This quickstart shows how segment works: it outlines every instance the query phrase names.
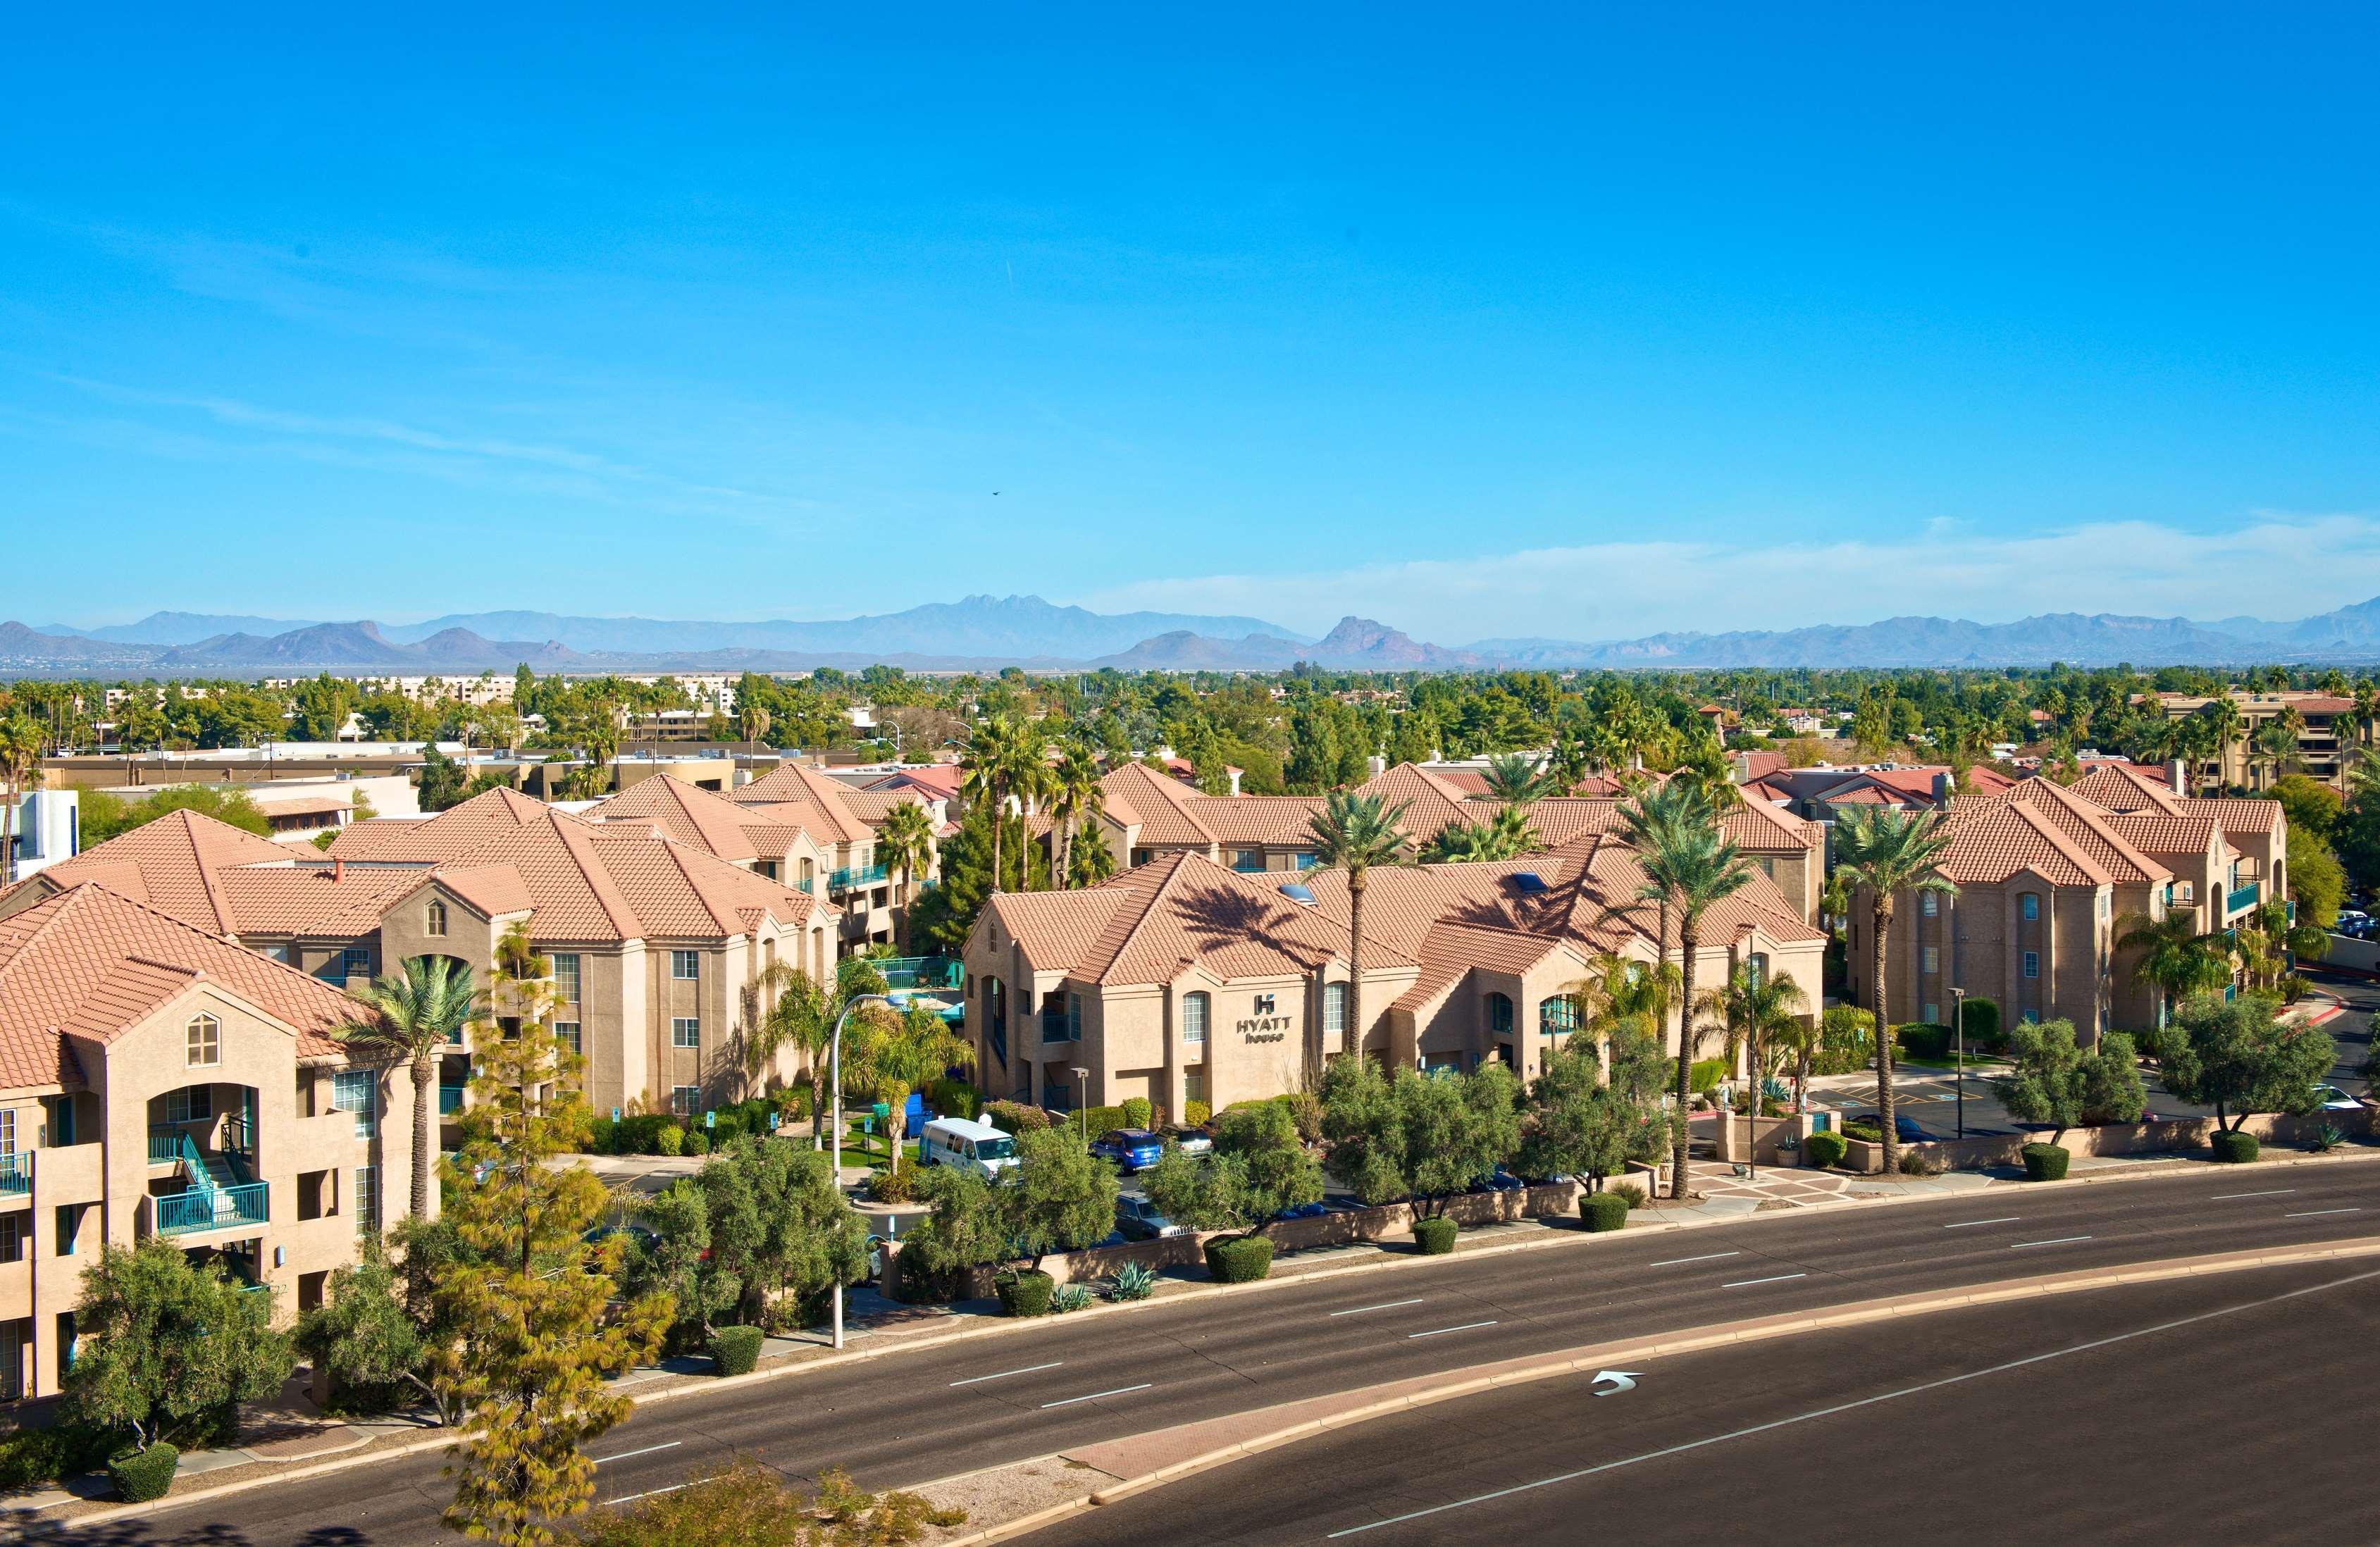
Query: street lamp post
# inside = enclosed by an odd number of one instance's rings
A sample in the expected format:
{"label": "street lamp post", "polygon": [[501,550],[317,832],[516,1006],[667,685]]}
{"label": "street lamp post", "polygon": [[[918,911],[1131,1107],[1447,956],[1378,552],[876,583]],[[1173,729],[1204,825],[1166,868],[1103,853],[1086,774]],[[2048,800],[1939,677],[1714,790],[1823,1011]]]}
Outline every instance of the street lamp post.
{"label": "street lamp post", "polygon": [[1072,1067],[1071,1071],[1077,1079],[1078,1094],[1077,1102],[1084,1139],[1087,1145],[1087,1081],[1089,1070],[1086,1067]]}
{"label": "street lamp post", "polygon": [[[862,994],[852,998],[838,1016],[833,1028],[831,1045],[831,1171],[840,1190],[842,1132],[841,1106],[840,1049],[844,1024],[856,1009],[865,1003],[893,1004],[888,996],[880,994]],[[839,1350],[844,1347],[844,1289],[838,1276],[832,1294],[832,1347]]]}
{"label": "street lamp post", "polygon": [[1958,1139],[1964,1140],[1963,1004],[1967,992],[1963,987],[1953,986],[1951,991],[1954,1002],[1954,1032],[1957,1047],[1956,1060],[1957,1121]]}

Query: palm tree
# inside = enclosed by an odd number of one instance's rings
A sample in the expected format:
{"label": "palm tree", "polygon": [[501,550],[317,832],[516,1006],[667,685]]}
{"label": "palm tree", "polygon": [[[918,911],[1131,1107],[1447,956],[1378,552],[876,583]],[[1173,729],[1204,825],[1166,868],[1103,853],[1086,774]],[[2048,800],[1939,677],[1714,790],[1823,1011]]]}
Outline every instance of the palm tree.
{"label": "palm tree", "polygon": [[1452,823],[1439,831],[1425,851],[1426,863],[1492,862],[1512,859],[1544,846],[1524,806],[1506,805],[1486,823]]}
{"label": "palm tree", "polygon": [[1056,778],[1049,758],[1050,744],[1049,734],[1037,720],[1018,720],[1010,727],[1007,748],[1008,766],[1004,777],[1005,793],[1018,804],[1020,823],[1019,890],[1031,890],[1031,850],[1022,835],[1023,816],[1027,810],[1046,803],[1054,792]]}
{"label": "palm tree", "polygon": [[1907,813],[1892,807],[1846,807],[1838,816],[1835,840],[1837,868],[1850,887],[1869,888],[1872,937],[1873,1012],[1876,1022],[1876,1050],[1879,1115],[1885,1174],[1898,1175],[1898,1142],[1895,1121],[1890,1025],[1887,1005],[1887,949],[1897,895],[1903,890],[1953,894],[1957,886],[1937,871],[1951,837],[1938,810]]}
{"label": "palm tree", "polygon": [[2169,912],[2164,918],[2153,920],[2144,915],[2129,915],[2119,923],[2118,949],[2140,951],[2131,972],[2134,982],[2158,993],[2158,1025],[2163,1026],[2169,1007],[2194,993],[2216,990],[2230,979],[2231,966],[2211,938],[2199,935],[2190,912]]}
{"label": "palm tree", "polygon": [[917,886],[920,874],[930,864],[933,853],[933,829],[925,807],[917,802],[904,800],[892,806],[876,833],[876,850],[880,861],[898,867],[902,873],[902,912],[899,928],[905,950],[909,941],[909,918],[915,908]]}
{"label": "palm tree", "polygon": [[2229,749],[2240,735],[2244,719],[2239,705],[2227,691],[2201,705],[2192,717],[2203,722],[2204,745],[2209,748],[2207,755],[2217,762],[2219,778],[2228,763]]}
{"label": "palm tree", "polygon": [[1790,1018],[1770,1034],[1771,1045],[1791,1064],[1794,1084],[1794,1111],[1799,1112],[1807,1110],[1807,1082],[1818,1051],[1823,1045],[1823,1029],[1820,1018],[1815,1015],[1803,1015]]}
{"label": "palm tree", "polygon": [[1749,1114],[1755,1118],[1760,1115],[1763,1083],[1762,1045],[1783,1039],[1789,1029],[1802,1024],[1807,1006],[1806,997],[1788,973],[1763,975],[1748,964],[1735,970],[1727,985],[1705,992],[1701,1008],[1725,1027],[1728,1040],[1727,1057],[1731,1066],[1740,1045],[1748,1058]]}
{"label": "palm tree", "polygon": [[2368,679],[2356,683],[2353,693],[2354,711],[2359,744],[2369,745],[2375,719],[2380,719],[2380,686]]}
{"label": "palm tree", "polygon": [[[1665,949],[1669,915],[1677,918],[1681,952],[1679,981],[1682,1009],[1674,1094],[1680,1115],[1684,1114],[1691,1098],[1691,1067],[1696,1045],[1694,979],[1702,918],[1709,908],[1745,886],[1756,870],[1753,861],[1721,835],[1717,814],[1697,788],[1680,780],[1637,802],[1638,822],[1621,825],[1642,830],[1645,844],[1635,851],[1645,877],[1636,898],[1662,908]],[[1673,1147],[1672,1197],[1685,1197],[1690,1143],[1682,1126]]]}
{"label": "palm tree", "polygon": [[1014,723],[1002,716],[993,716],[977,723],[971,730],[960,764],[963,772],[962,792],[971,804],[990,809],[992,833],[990,891],[996,894],[1001,889],[1003,805],[1012,757]]}
{"label": "palm tree", "polygon": [[1104,790],[1096,754],[1087,742],[1070,738],[1050,778],[1050,810],[1058,848],[1052,863],[1053,883],[1060,890],[1072,887],[1075,847],[1085,819],[1104,812]]}
{"label": "palm tree", "polygon": [[757,752],[757,741],[769,733],[771,722],[771,712],[764,706],[747,701],[738,707],[738,718],[742,733],[747,743],[747,752]]}
{"label": "palm tree", "polygon": [[1495,799],[1524,804],[1544,798],[1552,792],[1553,775],[1538,759],[1523,753],[1491,755],[1483,776],[1488,788],[1487,793],[1475,799]]}
{"label": "palm tree", "polygon": [[975,1057],[973,1044],[955,1035],[937,1013],[916,1004],[897,1015],[882,1005],[869,1005],[853,1019],[857,1033],[845,1066],[847,1079],[888,1107],[887,1130],[892,1169],[898,1172],[905,1131],[905,1106],[908,1095],[951,1070],[972,1066]]}
{"label": "palm tree", "polygon": [[1329,793],[1325,809],[1309,817],[1309,832],[1319,865],[1346,870],[1350,913],[1350,936],[1347,1036],[1349,1048],[1361,1047],[1366,1025],[1361,1013],[1362,973],[1362,908],[1370,868],[1406,864],[1410,841],[1399,826],[1409,802],[1386,806],[1382,797],[1337,789]]}
{"label": "palm tree", "polygon": [[357,1018],[333,1030],[335,1040],[408,1060],[414,1094],[409,1211],[417,1220],[428,1217],[434,1157],[435,1084],[440,1054],[459,1043],[461,1032],[478,1017],[483,1006],[474,989],[469,966],[443,956],[412,958],[399,973],[385,974],[357,993],[362,1004]]}
{"label": "palm tree", "polygon": [[36,777],[44,745],[43,736],[36,722],[20,713],[0,722],[0,789],[5,789],[5,811],[0,811],[0,887],[16,880],[16,824],[18,808],[27,787]]}

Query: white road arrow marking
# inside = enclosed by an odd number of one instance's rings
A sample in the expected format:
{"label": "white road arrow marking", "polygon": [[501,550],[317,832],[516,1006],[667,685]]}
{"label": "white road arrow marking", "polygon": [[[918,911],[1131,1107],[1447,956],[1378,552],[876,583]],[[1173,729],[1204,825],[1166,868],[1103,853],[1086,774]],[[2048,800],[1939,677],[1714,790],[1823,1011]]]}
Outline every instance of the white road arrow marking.
{"label": "white road arrow marking", "polygon": [[[1593,1380],[1596,1396],[1612,1395],[1633,1389],[1635,1385],[1634,1376],[1643,1372],[1598,1371]],[[1608,1382],[1611,1383],[1607,1389],[1603,1384]]]}

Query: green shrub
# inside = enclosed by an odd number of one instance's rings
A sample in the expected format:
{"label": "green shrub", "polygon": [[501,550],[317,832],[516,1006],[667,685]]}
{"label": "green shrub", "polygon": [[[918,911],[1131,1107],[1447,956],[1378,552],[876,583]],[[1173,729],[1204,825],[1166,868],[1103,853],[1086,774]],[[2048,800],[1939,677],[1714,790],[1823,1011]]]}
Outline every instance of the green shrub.
{"label": "green shrub", "polygon": [[1252,1282],[1269,1276],[1273,1252],[1273,1243],[1265,1237],[1247,1235],[1215,1239],[1205,1244],[1204,1254],[1210,1275],[1217,1283]]}
{"label": "green shrub", "polygon": [[1056,1287],[1051,1299],[1051,1309],[1055,1313],[1063,1314],[1086,1309],[1094,1301],[1091,1292],[1085,1285],[1070,1282]]}
{"label": "green shrub", "polygon": [[1582,1194],[1579,1203],[1581,1217],[1586,1230],[1590,1232],[1618,1231],[1625,1227],[1631,1209],[1629,1201],[1616,1192],[1608,1190]]}
{"label": "green shrub", "polygon": [[1632,1211],[1649,1206],[1650,1200],[1645,1188],[1632,1180],[1609,1184],[1605,1190],[1612,1195],[1623,1198]]}
{"label": "green shrub", "polygon": [[711,1142],[706,1131],[698,1129],[686,1130],[682,1141],[684,1153],[688,1155],[701,1155],[709,1154],[711,1148]]}
{"label": "green shrub", "polygon": [[1187,1100],[1184,1105],[1184,1123],[1192,1127],[1201,1126],[1210,1119],[1212,1110],[1207,1102],[1196,1100]]}
{"label": "green shrub", "polygon": [[1154,1293],[1156,1275],[1150,1268],[1136,1263],[1128,1263],[1120,1267],[1114,1275],[1111,1297],[1118,1301],[1135,1301],[1149,1299]]}
{"label": "green shrub", "polygon": [[716,1115],[714,1126],[709,1130],[710,1142],[716,1147],[724,1148],[744,1136],[747,1130],[744,1116],[738,1111],[723,1111]]}
{"label": "green shrub", "polygon": [[2052,1181],[2063,1179],[2067,1175],[2070,1154],[2061,1146],[2037,1142],[2023,1145],[2021,1152],[2028,1181]]}
{"label": "green shrub", "polygon": [[1153,1104],[1146,1097],[1133,1097],[1125,1100],[1121,1106],[1124,1120],[1121,1126],[1141,1129],[1151,1128],[1153,1119]]}
{"label": "green shrub", "polygon": [[119,1497],[132,1503],[146,1502],[164,1497],[174,1481],[179,1453],[174,1444],[160,1440],[144,1450],[119,1452],[109,1459],[106,1469]]}
{"label": "green shrub", "polygon": [[617,1153],[614,1147],[617,1142],[616,1126],[609,1118],[595,1118],[590,1124],[590,1135],[587,1153],[597,1154],[609,1154]]}
{"label": "green shrub", "polygon": [[1694,1061],[1690,1070],[1690,1089],[1693,1094],[1703,1095],[1710,1094],[1728,1076],[1729,1070],[1727,1060],[1723,1058],[1712,1058]]}
{"label": "green shrub", "polygon": [[103,1463],[114,1444],[104,1432],[84,1426],[62,1424],[19,1429],[0,1437],[0,1491],[27,1488],[54,1482],[89,1470]]}
{"label": "green shrub", "polygon": [[756,1367],[762,1345],[762,1331],[759,1326],[738,1326],[719,1327],[710,1340],[710,1352],[717,1375],[733,1376],[751,1372]]}
{"label": "green shrub", "polygon": [[1900,1056],[1923,1060],[1940,1061],[1951,1056],[1952,1032],[1949,1026],[1928,1022],[1912,1022],[1895,1027],[1895,1033]]}
{"label": "green shrub", "polygon": [[2227,1163],[2247,1163],[2256,1161],[2260,1152],[2260,1142],[2255,1135],[2239,1130],[2219,1130],[2211,1136],[2209,1142],[2216,1161]]}
{"label": "green shrub", "polygon": [[867,1182],[868,1193],[873,1201],[888,1203],[907,1203],[915,1201],[918,1193],[918,1182],[922,1166],[913,1163],[902,1166],[897,1172],[884,1168],[872,1169]]}
{"label": "green shrub", "polygon": [[1075,1127],[1078,1132],[1087,1132],[1088,1139],[1096,1140],[1107,1131],[1130,1126],[1125,1119],[1125,1109],[1120,1106],[1100,1106],[1089,1107],[1069,1117],[1069,1125]]}
{"label": "green shrub", "polygon": [[1013,1136],[1024,1131],[1044,1129],[1050,1126],[1050,1117],[1042,1108],[1005,1099],[986,1103],[982,1109],[983,1119]]}
{"label": "green shrub", "polygon": [[656,1139],[656,1153],[664,1156],[675,1156],[685,1153],[686,1134],[684,1130],[674,1125],[660,1130]]}
{"label": "green shrub", "polygon": [[995,1279],[995,1290],[1004,1313],[1012,1317],[1039,1317],[1049,1313],[1056,1287],[1050,1275],[1038,1269],[1000,1274]]}
{"label": "green shrub", "polygon": [[1817,1168],[1831,1168],[1841,1165],[1848,1153],[1848,1141],[1842,1134],[1831,1131],[1818,1131],[1811,1134],[1803,1141],[1803,1155],[1807,1164]]}
{"label": "green shrub", "polygon": [[1417,1221],[1412,1226],[1415,1241],[1421,1254],[1435,1255],[1451,1253],[1454,1249],[1459,1230],[1458,1222],[1441,1215]]}
{"label": "green shrub", "polygon": [[2346,1135],[2342,1130],[2334,1125],[2325,1125],[2309,1142],[2309,1147],[2316,1154],[2328,1154],[2341,1147],[2346,1142]]}
{"label": "green shrub", "polygon": [[1872,1123],[1845,1123],[1840,1131],[1846,1140],[1879,1144],[1882,1141],[1881,1129],[1876,1125]]}
{"label": "green shrub", "polygon": [[974,1119],[980,1115],[984,1104],[981,1092],[964,1080],[945,1078],[928,1082],[925,1093],[927,1106],[941,1116]]}
{"label": "green shrub", "polygon": [[1963,1021],[1966,1046],[1970,1054],[1998,1051],[2005,1042],[2001,1013],[1997,1002],[1987,997],[1971,997],[1965,1002]]}
{"label": "green shrub", "polygon": [[1938,1156],[1912,1147],[1906,1147],[1900,1152],[1899,1164],[1901,1174],[1922,1178],[1940,1175],[1946,1167]]}

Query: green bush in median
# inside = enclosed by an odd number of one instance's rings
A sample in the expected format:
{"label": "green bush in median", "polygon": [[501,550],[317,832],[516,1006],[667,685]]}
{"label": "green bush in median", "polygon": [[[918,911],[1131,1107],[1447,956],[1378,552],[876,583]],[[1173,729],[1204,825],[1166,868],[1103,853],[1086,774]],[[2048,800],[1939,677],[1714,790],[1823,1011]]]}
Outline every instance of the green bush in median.
{"label": "green bush in median", "polygon": [[2260,1142],[2255,1135],[2238,1130],[2219,1130],[2210,1137],[2210,1146],[2216,1161],[2228,1163],[2247,1163],[2256,1161],[2260,1152]]}
{"label": "green bush in median", "polygon": [[1624,1228],[1631,1210],[1628,1200],[1617,1192],[1599,1191],[1583,1194],[1578,1204],[1585,1230],[1591,1232],[1617,1231]]}
{"label": "green bush in median", "polygon": [[1270,1239],[1260,1236],[1245,1235],[1217,1239],[1205,1244],[1203,1251],[1210,1275],[1218,1283],[1241,1283],[1264,1279],[1269,1275],[1273,1248]]}
{"label": "green bush in median", "polygon": [[1840,1133],[1832,1131],[1817,1131],[1811,1134],[1803,1141],[1803,1154],[1808,1165],[1820,1168],[1829,1168],[1840,1166],[1848,1154],[1848,1141]]}
{"label": "green bush in median", "polygon": [[999,1275],[995,1280],[995,1290],[1005,1314],[1014,1317],[1038,1317],[1049,1313],[1056,1287],[1051,1275],[1038,1269]]}
{"label": "green bush in median", "polygon": [[762,1343],[762,1330],[756,1326],[736,1325],[719,1328],[711,1338],[710,1351],[718,1375],[727,1376],[748,1373],[756,1368]]}
{"label": "green bush in median", "polygon": [[1413,1227],[1414,1239],[1421,1254],[1434,1255],[1450,1253],[1453,1251],[1460,1226],[1452,1219],[1441,1215],[1416,1221]]}
{"label": "green bush in median", "polygon": [[2021,1152],[2028,1181],[2052,1181],[2064,1179],[2068,1172],[2070,1152],[2058,1145],[2035,1142],[2023,1145]]}
{"label": "green bush in median", "polygon": [[148,1502],[166,1496],[175,1477],[180,1451],[173,1444],[160,1441],[143,1449],[120,1452],[109,1459],[106,1469],[118,1495],[129,1503]]}

